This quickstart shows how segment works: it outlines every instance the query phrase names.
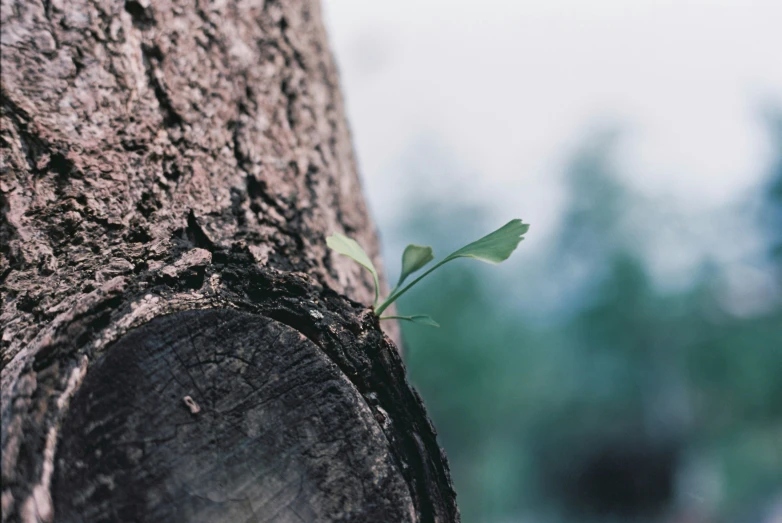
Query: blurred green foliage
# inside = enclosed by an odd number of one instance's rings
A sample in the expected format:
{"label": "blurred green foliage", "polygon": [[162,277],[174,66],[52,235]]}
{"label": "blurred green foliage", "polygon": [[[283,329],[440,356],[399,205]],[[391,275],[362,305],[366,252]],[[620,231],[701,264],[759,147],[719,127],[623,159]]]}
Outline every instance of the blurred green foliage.
{"label": "blurred green foliage", "polygon": [[[566,176],[571,200],[562,227],[536,271],[517,264],[513,275],[494,276],[482,266],[457,263],[399,301],[400,314],[425,310],[443,321],[439,330],[404,325],[409,374],[426,402],[448,455],[464,522],[552,522],[675,521],[730,522],[766,521],[761,514],[782,495],[782,302],[777,288],[763,306],[741,314],[732,309],[721,264],[706,263],[688,285],[675,291],[657,289],[642,251],[645,238],[628,226],[628,215],[639,203],[610,167],[612,137],[603,137],[576,153]],[[405,225],[405,237],[436,238],[438,252],[485,226],[480,210],[418,205],[422,210]],[[782,265],[782,118],[775,118],[770,126],[780,154],[768,177],[760,223],[770,255],[756,262]],[[535,303],[536,293],[545,292],[547,282],[565,283],[560,306],[540,317],[518,302]]]}

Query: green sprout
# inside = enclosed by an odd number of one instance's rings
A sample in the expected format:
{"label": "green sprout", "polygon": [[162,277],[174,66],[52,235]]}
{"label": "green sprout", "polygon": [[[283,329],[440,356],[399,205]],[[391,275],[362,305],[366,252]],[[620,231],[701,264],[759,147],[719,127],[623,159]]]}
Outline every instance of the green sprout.
{"label": "green sprout", "polygon": [[394,288],[382,302],[379,298],[379,281],[377,272],[369,257],[356,241],[341,234],[336,233],[326,238],[327,245],[338,253],[349,257],[364,267],[372,274],[375,287],[374,312],[381,320],[394,319],[409,321],[436,327],[440,327],[431,317],[424,315],[400,316],[382,316],[383,311],[423,278],[447,262],[463,257],[476,259],[493,264],[499,263],[507,259],[516,248],[529,228],[529,224],[525,224],[519,219],[514,219],[495,231],[473,242],[450,254],[407,284],[402,286],[407,277],[421,269],[434,259],[432,247],[411,244],[406,247],[402,256],[402,268],[399,280]]}

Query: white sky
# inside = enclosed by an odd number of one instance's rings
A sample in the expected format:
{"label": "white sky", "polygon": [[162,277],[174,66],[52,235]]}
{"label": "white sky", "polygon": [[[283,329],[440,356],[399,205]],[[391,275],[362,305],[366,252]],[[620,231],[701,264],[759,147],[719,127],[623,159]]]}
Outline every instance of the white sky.
{"label": "white sky", "polygon": [[[373,212],[382,224],[391,221],[409,187],[445,198],[499,202],[493,207],[500,220],[518,216],[532,223],[539,238],[554,229],[562,212],[561,171],[570,154],[595,126],[615,122],[627,131],[618,159],[639,190],[696,208],[711,208],[731,202],[760,180],[771,154],[760,115],[764,104],[782,105],[782,0],[489,0],[477,1],[431,0],[323,0],[327,26],[339,66],[360,167]],[[400,179],[410,152],[423,139],[433,140],[476,187],[468,192],[437,172],[414,180]]]}

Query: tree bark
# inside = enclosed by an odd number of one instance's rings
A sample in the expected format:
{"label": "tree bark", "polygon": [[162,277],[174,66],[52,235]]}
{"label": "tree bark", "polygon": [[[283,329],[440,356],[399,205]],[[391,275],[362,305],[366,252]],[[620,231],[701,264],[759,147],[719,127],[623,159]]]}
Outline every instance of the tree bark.
{"label": "tree bark", "polygon": [[457,521],[459,517],[445,459],[418,395],[407,385],[402,359],[370,310],[372,282],[359,266],[327,250],[324,236],[340,231],[358,240],[378,264],[378,243],[360,188],[334,66],[316,1],[134,0],[10,0],[2,3],[2,162],[0,166],[0,260],[2,351],[2,521]]}

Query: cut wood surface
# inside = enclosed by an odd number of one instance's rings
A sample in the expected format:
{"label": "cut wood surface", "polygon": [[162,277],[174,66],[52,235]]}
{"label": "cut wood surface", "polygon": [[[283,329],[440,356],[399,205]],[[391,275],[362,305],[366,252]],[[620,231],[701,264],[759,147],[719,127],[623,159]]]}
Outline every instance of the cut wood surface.
{"label": "cut wood surface", "polygon": [[[429,465],[420,460],[428,451],[392,423],[393,414],[399,423],[410,423],[398,407],[389,414],[380,404],[378,393],[366,390],[367,385],[388,392],[410,413],[421,412],[413,397],[393,388],[393,378],[382,372],[351,382],[347,375],[355,372],[347,359],[332,358],[298,330],[268,317],[227,310],[187,311],[157,318],[122,338],[91,370],[71,403],[70,412],[63,425],[52,490],[60,521],[349,521],[418,521],[414,497],[429,497],[428,487],[420,492],[413,490]],[[380,343],[371,348],[395,359],[391,345]],[[316,323],[343,329],[340,321]],[[431,506],[427,498],[418,506]]]}
{"label": "cut wood surface", "polygon": [[372,278],[358,265],[327,250],[324,236],[337,231],[357,239],[381,269],[377,238],[361,192],[336,72],[316,1],[10,0],[0,3],[2,74],[0,193],[0,361],[2,365],[2,521],[325,521],[333,520],[458,521],[448,469],[420,400],[406,381],[394,322],[383,332],[368,308],[373,296]]}

